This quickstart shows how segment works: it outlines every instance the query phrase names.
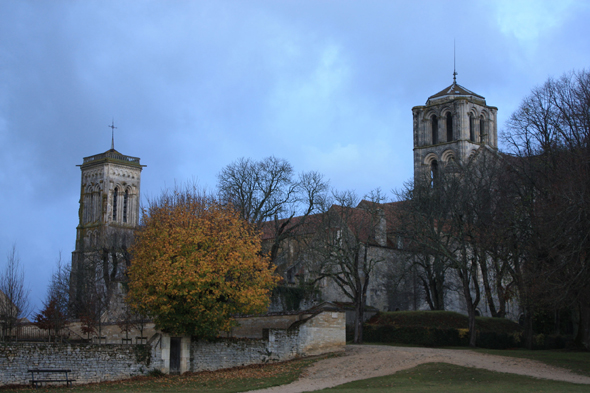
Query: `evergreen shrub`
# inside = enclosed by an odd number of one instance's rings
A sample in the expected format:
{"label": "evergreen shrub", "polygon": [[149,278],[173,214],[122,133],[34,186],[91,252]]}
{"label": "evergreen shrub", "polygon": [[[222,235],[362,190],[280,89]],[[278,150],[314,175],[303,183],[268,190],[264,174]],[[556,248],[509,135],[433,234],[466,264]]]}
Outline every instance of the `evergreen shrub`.
{"label": "evergreen shrub", "polygon": [[[438,311],[405,311],[403,312],[390,312],[378,313],[365,323],[363,339],[367,342],[375,342],[409,344],[438,347],[443,346],[468,346],[469,337],[467,316],[454,312]],[[521,327],[514,322],[507,319],[476,317],[477,346],[483,348],[504,349],[522,346]]]}

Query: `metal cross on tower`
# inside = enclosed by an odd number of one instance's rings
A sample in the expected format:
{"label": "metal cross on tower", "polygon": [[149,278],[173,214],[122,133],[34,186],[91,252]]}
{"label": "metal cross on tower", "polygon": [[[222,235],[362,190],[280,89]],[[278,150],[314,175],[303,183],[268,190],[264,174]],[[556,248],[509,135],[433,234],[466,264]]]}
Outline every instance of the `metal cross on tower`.
{"label": "metal cross on tower", "polygon": [[112,129],[112,139],[111,150],[114,150],[114,129],[118,128],[114,126],[114,118],[111,125],[108,125],[108,127]]}

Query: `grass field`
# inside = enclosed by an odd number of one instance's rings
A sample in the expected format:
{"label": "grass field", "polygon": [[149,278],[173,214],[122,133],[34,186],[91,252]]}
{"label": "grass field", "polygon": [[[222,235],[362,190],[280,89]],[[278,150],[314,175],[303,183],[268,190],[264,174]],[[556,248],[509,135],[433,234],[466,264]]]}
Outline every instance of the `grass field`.
{"label": "grass field", "polygon": [[[535,360],[554,366],[564,368],[581,375],[590,376],[590,352],[571,351],[565,350],[538,350],[532,351],[523,349],[505,350],[475,349],[476,352],[485,353],[501,356],[506,356],[524,358]],[[588,390],[590,391],[590,386]]]}
{"label": "grass field", "polygon": [[555,393],[566,392],[590,392],[590,386],[543,380],[526,377],[452,365],[443,363],[427,363],[409,370],[401,371],[389,376],[369,379],[344,384],[331,389],[326,389],[321,392],[348,393],[365,392],[372,393],[431,392],[442,393],[454,393],[458,392],[465,393],[479,392],[494,393],[506,393],[551,392]]}
{"label": "grass field", "polygon": [[[493,355],[502,356],[525,358],[539,361],[552,366],[559,367],[569,370],[577,374],[588,376],[590,377],[590,351],[553,350],[534,350],[520,349],[498,350],[477,348],[473,349],[461,347],[446,348],[446,349],[471,350],[481,353],[485,353]],[[365,343],[372,345],[381,345],[405,347],[418,347],[414,345],[400,344],[378,343]]]}

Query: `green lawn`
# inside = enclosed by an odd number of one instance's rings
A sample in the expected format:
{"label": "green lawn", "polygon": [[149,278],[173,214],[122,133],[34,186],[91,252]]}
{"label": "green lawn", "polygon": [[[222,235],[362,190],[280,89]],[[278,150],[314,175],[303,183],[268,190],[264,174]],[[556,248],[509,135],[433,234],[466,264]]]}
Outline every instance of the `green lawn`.
{"label": "green lawn", "polygon": [[[564,368],[581,375],[590,376],[590,351],[553,350],[538,350],[516,349],[503,350],[485,349],[480,348],[474,349],[466,347],[446,347],[445,349],[472,350],[476,352],[502,356],[525,358],[539,361],[552,366]],[[364,343],[368,345],[381,345],[405,347],[419,347],[415,345],[388,343]]]}
{"label": "green lawn", "polygon": [[453,393],[457,392],[466,393],[478,392],[495,393],[501,393],[556,392],[590,392],[590,386],[544,380],[510,374],[499,373],[485,370],[463,367],[442,363],[427,363],[409,370],[401,371],[389,376],[356,381],[325,390],[322,392],[348,393],[365,392],[374,393],[389,392],[394,393],[398,392]]}
{"label": "green lawn", "polygon": [[563,350],[535,350],[533,351],[524,349],[506,350],[474,349],[475,352],[486,353],[501,356],[506,356],[524,358],[535,360],[554,366],[564,368],[581,375],[590,376],[590,352],[573,351]]}

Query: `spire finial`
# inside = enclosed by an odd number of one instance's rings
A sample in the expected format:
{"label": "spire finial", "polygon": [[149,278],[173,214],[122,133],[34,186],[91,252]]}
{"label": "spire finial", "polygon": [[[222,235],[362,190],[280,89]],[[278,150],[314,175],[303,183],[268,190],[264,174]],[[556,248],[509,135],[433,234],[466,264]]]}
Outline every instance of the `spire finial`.
{"label": "spire finial", "polygon": [[113,117],[112,124],[107,126],[112,129],[112,139],[111,150],[114,150],[114,129],[118,128],[114,126],[114,119]]}
{"label": "spire finial", "polygon": [[456,56],[455,43],[455,39],[454,42],[454,65],[453,80],[453,84],[456,84],[456,76],[459,74],[456,71]]}

